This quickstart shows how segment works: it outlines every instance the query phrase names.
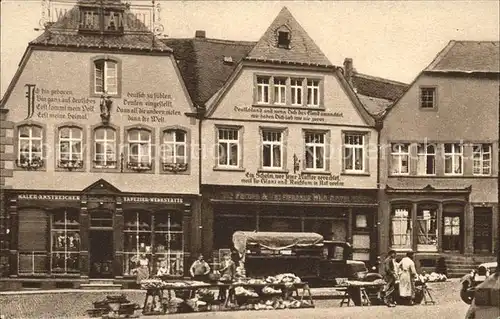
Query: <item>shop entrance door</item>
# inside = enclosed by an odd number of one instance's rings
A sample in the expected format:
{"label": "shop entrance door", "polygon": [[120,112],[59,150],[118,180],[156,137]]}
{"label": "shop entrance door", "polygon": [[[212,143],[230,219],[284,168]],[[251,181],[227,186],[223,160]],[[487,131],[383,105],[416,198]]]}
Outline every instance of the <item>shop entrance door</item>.
{"label": "shop entrance door", "polygon": [[443,226],[442,245],[443,251],[446,251],[458,253],[461,252],[462,242],[461,219],[461,215],[457,214],[447,213],[443,218]]}
{"label": "shop entrance door", "polygon": [[484,207],[474,209],[474,253],[479,254],[487,254],[491,253],[492,249],[492,208]]}
{"label": "shop entrance door", "polygon": [[91,278],[109,278],[113,277],[113,232],[109,230],[91,230],[89,234],[90,248],[89,255],[90,253],[90,274],[89,274]]}

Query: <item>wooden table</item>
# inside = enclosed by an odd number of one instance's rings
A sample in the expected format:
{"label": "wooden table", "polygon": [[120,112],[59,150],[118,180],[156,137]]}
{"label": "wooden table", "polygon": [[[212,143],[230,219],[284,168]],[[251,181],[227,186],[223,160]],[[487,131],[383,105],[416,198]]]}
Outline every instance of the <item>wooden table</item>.
{"label": "wooden table", "polygon": [[[144,312],[145,308],[146,309],[148,298],[152,296],[152,309],[157,308],[157,298],[161,304],[164,299],[168,301],[172,300],[172,292],[183,290],[188,290],[189,294],[187,297],[182,299],[187,300],[193,298],[197,290],[205,288],[209,288],[214,285],[206,284],[207,285],[185,286],[169,286],[161,288],[151,288],[146,290],[146,294],[143,307],[143,314],[157,314],[155,313]],[[162,309],[161,313],[166,313],[167,308],[162,305]],[[165,290],[167,294],[165,299]]]}
{"label": "wooden table", "polygon": [[[367,290],[374,290],[379,291],[384,287],[384,283],[363,282],[359,281],[351,281],[353,282],[348,282],[338,287],[344,290],[347,294],[349,299],[353,301],[354,305],[357,306],[371,305],[370,296]],[[342,300],[341,304],[344,304],[344,300]],[[347,305],[349,301],[348,299]]]}

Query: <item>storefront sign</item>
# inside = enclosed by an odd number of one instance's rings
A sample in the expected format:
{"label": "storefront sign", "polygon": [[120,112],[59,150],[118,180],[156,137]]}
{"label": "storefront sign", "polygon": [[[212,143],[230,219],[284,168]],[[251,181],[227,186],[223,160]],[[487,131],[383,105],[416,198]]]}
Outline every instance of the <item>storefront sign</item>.
{"label": "storefront sign", "polygon": [[281,185],[304,186],[327,186],[331,187],[338,186],[345,186],[339,175],[310,174],[296,174],[274,173],[254,173],[246,172],[245,177],[240,181],[244,184],[257,185]]}
{"label": "storefront sign", "polygon": [[81,196],[77,195],[56,195],[36,194],[19,194],[18,196],[18,200],[52,200],[73,201],[79,201]]}
{"label": "storefront sign", "polygon": [[180,198],[174,198],[168,197],[170,198],[156,197],[124,197],[123,200],[125,202],[146,203],[165,203],[182,204],[184,199]]}
{"label": "storefront sign", "polygon": [[241,115],[247,115],[251,119],[281,121],[316,123],[328,122],[327,118],[343,118],[343,112],[335,112],[319,110],[306,110],[290,108],[274,107],[246,106],[235,106],[234,111]]}
{"label": "storefront sign", "polygon": [[26,120],[33,117],[41,119],[81,120],[88,120],[88,113],[98,112],[99,106],[97,99],[84,97],[75,95],[71,90],[51,89],[37,87],[35,84],[26,84],[25,86],[26,90],[25,95],[27,102],[27,113]]}
{"label": "storefront sign", "polygon": [[214,194],[215,198],[223,200],[233,200],[256,201],[271,201],[294,202],[329,203],[375,203],[376,199],[369,196],[357,195],[338,195],[314,193],[282,193],[278,192],[274,193],[268,192],[254,192],[225,191]]}
{"label": "storefront sign", "polygon": [[171,94],[160,92],[145,92],[139,91],[137,92],[127,92],[124,97],[122,104],[116,107],[116,112],[121,113],[123,117],[129,121],[135,121],[145,123],[166,123],[166,117],[173,116],[181,116],[182,114],[180,111],[173,109],[173,103]]}

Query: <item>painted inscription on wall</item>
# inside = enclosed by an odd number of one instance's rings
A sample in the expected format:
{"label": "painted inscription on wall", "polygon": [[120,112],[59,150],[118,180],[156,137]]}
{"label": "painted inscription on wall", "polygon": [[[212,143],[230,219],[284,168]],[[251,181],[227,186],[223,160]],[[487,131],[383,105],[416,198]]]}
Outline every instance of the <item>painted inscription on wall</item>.
{"label": "painted inscription on wall", "polygon": [[[75,120],[89,120],[89,114],[95,113],[99,114],[102,112],[103,100],[100,98],[91,98],[75,94],[72,90],[40,88],[35,84],[26,84],[25,97],[27,101],[27,115],[25,119],[35,118],[44,119]],[[173,108],[173,100],[170,94],[159,92],[128,92],[124,94],[123,99],[116,99],[110,96],[109,112],[121,116],[124,120],[129,121],[147,123],[165,123],[168,116],[182,116],[181,112]]]}
{"label": "painted inscription on wall", "polygon": [[98,112],[98,100],[93,98],[84,97],[75,95],[72,90],[49,89],[37,87],[35,84],[26,84],[26,92],[25,96],[27,100],[27,119],[34,117],[42,119],[80,120],[84,120],[88,119],[88,114],[91,113]]}
{"label": "painted inscription on wall", "polygon": [[166,118],[170,116],[179,116],[183,114],[180,111],[173,109],[172,95],[160,92],[140,92],[128,92],[124,95],[123,104],[116,107],[116,112],[123,115],[121,116],[129,121],[134,121],[146,123],[153,123],[155,122],[162,123],[166,122]]}
{"label": "painted inscription on wall", "polygon": [[330,118],[342,118],[344,113],[318,110],[309,110],[289,108],[282,108],[278,107],[274,108],[270,107],[250,106],[235,106],[234,111],[243,115],[249,115],[249,119],[262,120],[285,121],[296,122],[319,123],[326,122]]}
{"label": "painted inscription on wall", "polygon": [[341,180],[339,175],[308,174],[296,174],[274,173],[254,173],[246,172],[244,178],[240,180],[243,184],[256,185],[278,185],[301,186],[344,186],[344,182]]}

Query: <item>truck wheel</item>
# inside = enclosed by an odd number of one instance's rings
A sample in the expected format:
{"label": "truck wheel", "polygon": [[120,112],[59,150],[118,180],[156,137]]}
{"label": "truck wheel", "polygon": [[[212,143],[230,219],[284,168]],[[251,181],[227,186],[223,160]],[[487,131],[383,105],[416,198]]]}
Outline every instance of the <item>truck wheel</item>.
{"label": "truck wheel", "polygon": [[468,304],[471,304],[473,299],[474,295],[472,292],[468,291],[469,285],[467,282],[465,282],[462,287],[461,291],[460,292],[460,296],[462,300],[463,301]]}

